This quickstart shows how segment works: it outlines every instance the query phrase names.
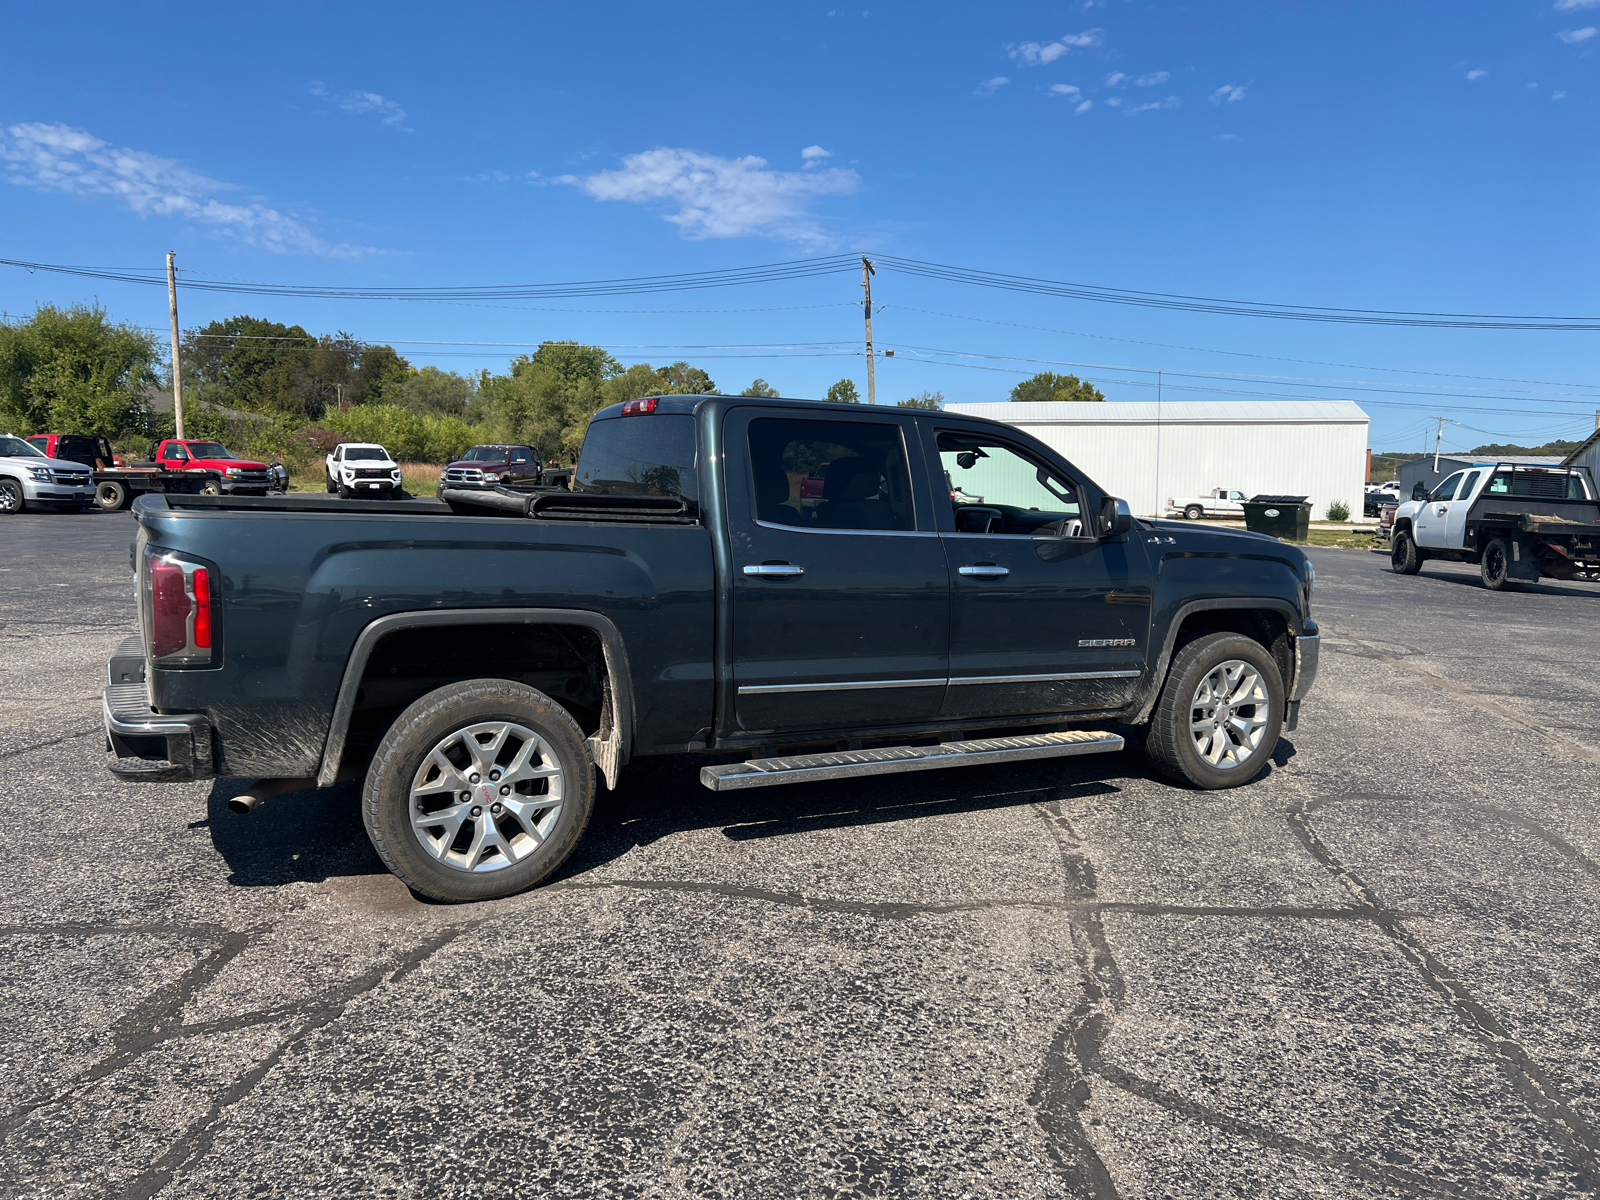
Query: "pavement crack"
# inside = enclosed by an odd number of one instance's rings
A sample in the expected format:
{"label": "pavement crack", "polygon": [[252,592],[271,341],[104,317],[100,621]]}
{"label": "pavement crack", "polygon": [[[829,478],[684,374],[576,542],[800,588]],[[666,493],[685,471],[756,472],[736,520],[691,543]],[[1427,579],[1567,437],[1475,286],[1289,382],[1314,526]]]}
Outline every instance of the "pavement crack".
{"label": "pavement crack", "polygon": [[22,756],[43,749],[52,747],[79,738],[103,732],[103,727],[98,724],[89,728],[68,733],[46,741],[22,747],[17,749],[0,752],[0,760]]}
{"label": "pavement crack", "polygon": [[1355,906],[1334,908],[1275,906],[1251,907],[1188,905],[1017,897],[982,898],[969,900],[918,902],[864,901],[812,896],[797,892],[783,892],[708,881],[676,880],[570,880],[551,884],[540,890],[546,893],[569,890],[594,891],[611,889],[706,894],[775,904],[820,912],[858,914],[887,920],[902,920],[917,916],[1017,908],[1077,912],[1113,911],[1146,916],[1223,916],[1317,920],[1368,920],[1391,912]]}
{"label": "pavement crack", "polygon": [[[1578,1186],[1587,1191],[1600,1189],[1600,1136],[1566,1099],[1559,1088],[1486,1005],[1476,999],[1462,979],[1448,968],[1404,923],[1399,913],[1376,918],[1374,924],[1396,945],[1403,957],[1416,967],[1425,984],[1441,998],[1467,1030],[1491,1052],[1500,1070],[1529,1109],[1539,1117],[1572,1166]],[[1289,826],[1314,859],[1359,901],[1374,908],[1382,907],[1374,889],[1333,851],[1316,831],[1311,819],[1314,813],[1336,800],[1401,800],[1405,797],[1368,794],[1303,799],[1288,813]],[[1596,865],[1570,846],[1570,851],[1591,868]],[[1534,825],[1525,818],[1512,818],[1525,829]],[[1547,841],[1554,837],[1541,829]]]}
{"label": "pavement crack", "polygon": [[189,1127],[158,1159],[123,1190],[120,1200],[151,1200],[172,1182],[178,1172],[202,1159],[214,1145],[217,1129],[225,1113],[248,1096],[290,1052],[316,1032],[342,1017],[353,1002],[385,983],[395,983],[418,968],[441,949],[482,922],[474,922],[445,929],[402,958],[398,964],[376,966],[298,1012],[302,1021],[265,1056],[214,1099],[207,1112]]}

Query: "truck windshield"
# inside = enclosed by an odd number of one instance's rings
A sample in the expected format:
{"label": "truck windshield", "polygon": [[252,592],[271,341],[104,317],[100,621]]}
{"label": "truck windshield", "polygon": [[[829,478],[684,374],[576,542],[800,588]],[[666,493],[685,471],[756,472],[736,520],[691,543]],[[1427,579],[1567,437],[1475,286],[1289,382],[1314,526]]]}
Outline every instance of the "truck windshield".
{"label": "truck windshield", "polygon": [[496,462],[507,461],[513,448],[508,446],[475,446],[468,450],[458,461],[479,461]]}
{"label": "truck windshield", "polygon": [[1492,495],[1552,499],[1568,499],[1581,500],[1589,498],[1581,475],[1550,471],[1496,471],[1485,491],[1485,495]]}
{"label": "truck windshield", "polygon": [[0,456],[9,457],[44,457],[42,453],[29,443],[15,437],[0,437]]}
{"label": "truck windshield", "polygon": [[618,417],[590,423],[577,467],[573,490],[616,495],[677,496],[687,501],[692,512],[698,509],[698,483],[696,469],[696,418],[685,413]]}
{"label": "truck windshield", "polygon": [[344,461],[368,460],[375,461],[388,461],[389,457],[386,451],[381,448],[367,447],[347,447],[344,456]]}
{"label": "truck windshield", "polygon": [[218,442],[191,442],[186,445],[193,458],[226,460],[238,458],[232,452]]}

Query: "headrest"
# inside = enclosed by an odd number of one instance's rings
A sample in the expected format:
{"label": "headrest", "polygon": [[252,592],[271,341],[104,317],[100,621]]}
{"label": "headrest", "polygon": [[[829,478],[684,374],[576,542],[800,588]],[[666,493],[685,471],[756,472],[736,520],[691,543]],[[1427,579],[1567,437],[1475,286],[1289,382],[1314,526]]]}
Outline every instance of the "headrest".
{"label": "headrest", "polygon": [[882,481],[881,473],[875,465],[860,456],[833,460],[829,467],[824,486],[824,500],[829,501],[860,501],[877,495]]}
{"label": "headrest", "polygon": [[790,482],[786,473],[780,469],[772,469],[762,470],[758,468],[755,478],[757,497],[757,515],[762,519],[768,519],[779,514],[774,514],[772,510],[785,504],[789,499],[791,490]]}

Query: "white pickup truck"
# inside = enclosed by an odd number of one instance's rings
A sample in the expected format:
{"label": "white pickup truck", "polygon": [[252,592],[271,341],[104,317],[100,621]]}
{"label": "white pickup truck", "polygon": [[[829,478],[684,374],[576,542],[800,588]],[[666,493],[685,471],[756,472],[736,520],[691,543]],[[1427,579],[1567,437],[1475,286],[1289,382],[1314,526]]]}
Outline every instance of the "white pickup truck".
{"label": "white pickup truck", "polygon": [[343,499],[359,496],[392,499],[403,496],[401,469],[383,446],[373,443],[340,443],[325,459],[327,493],[336,493]]}
{"label": "white pickup truck", "polygon": [[1180,515],[1191,520],[1197,520],[1209,516],[1244,516],[1243,502],[1248,498],[1242,491],[1215,487],[1208,495],[1201,497],[1168,498],[1165,516],[1169,517]]}
{"label": "white pickup truck", "polygon": [[1485,461],[1446,477],[1426,497],[1405,502],[1396,509],[1391,540],[1392,563],[1396,574],[1414,575],[1429,558],[1479,564],[1484,586],[1492,590],[1509,589],[1545,576],[1559,580],[1593,579],[1600,575],[1600,506],[1586,473],[1580,468],[1540,467]]}

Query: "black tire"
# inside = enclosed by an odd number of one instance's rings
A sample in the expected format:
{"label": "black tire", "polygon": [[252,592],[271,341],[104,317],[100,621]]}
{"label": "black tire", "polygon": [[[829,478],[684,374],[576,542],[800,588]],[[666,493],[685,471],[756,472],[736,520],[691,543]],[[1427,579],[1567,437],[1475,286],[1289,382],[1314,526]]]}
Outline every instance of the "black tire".
{"label": "black tire", "polygon": [[342,500],[347,500],[351,498],[352,494],[350,488],[340,483],[336,488],[338,497]]}
{"label": "black tire", "polygon": [[1204,510],[1202,506],[1196,505],[1189,505],[1184,511],[1185,518],[1191,520],[1198,520],[1204,517]]}
{"label": "black tire", "polygon": [[[400,715],[381,740],[367,774],[363,792],[363,816],[372,843],[387,867],[412,889],[437,900],[452,902],[482,901],[510,895],[534,886],[561,866],[581,839],[592,810],[595,790],[594,769],[581,731],[568,713],[545,694],[519,683],[498,679],[479,679],[444,686],[417,700]],[[562,798],[542,841],[524,856],[492,869],[475,871],[443,863],[426,849],[411,824],[411,784],[437,746],[472,725],[498,721],[517,724],[538,735],[544,760],[561,768]],[[463,835],[475,822],[463,820]]]}
{"label": "black tire", "polygon": [[127,503],[127,490],[123,484],[113,481],[104,481],[97,485],[94,504],[102,510],[111,511],[121,510]]}
{"label": "black tire", "polygon": [[[1145,741],[1146,752],[1157,771],[1178,782],[1208,791],[1241,786],[1255,780],[1266,767],[1280,735],[1285,699],[1283,681],[1271,653],[1258,642],[1243,635],[1225,632],[1205,635],[1186,645],[1175,655],[1151,719]],[[1217,766],[1203,758],[1191,730],[1196,692],[1213,671],[1227,662],[1244,662],[1256,670],[1265,700],[1252,704],[1235,704],[1234,711],[1243,718],[1247,707],[1253,719],[1265,703],[1266,719],[1259,740],[1235,766]]]}
{"label": "black tire", "polygon": [[1392,532],[1391,547],[1391,563],[1395,573],[1405,575],[1414,575],[1419,572],[1422,561],[1422,555],[1410,533],[1404,529]]}
{"label": "black tire", "polygon": [[1509,567],[1511,558],[1509,541],[1503,538],[1493,538],[1485,545],[1480,562],[1480,574],[1485,589],[1496,591],[1517,590],[1519,583],[1509,577]]}
{"label": "black tire", "polygon": [[18,481],[10,478],[0,478],[0,516],[8,516],[26,512],[27,504],[22,486]]}
{"label": "black tire", "polygon": [[325,472],[325,486],[327,494],[334,494],[337,490],[337,486],[335,481],[331,475]]}

